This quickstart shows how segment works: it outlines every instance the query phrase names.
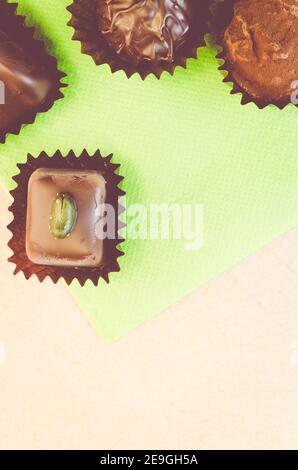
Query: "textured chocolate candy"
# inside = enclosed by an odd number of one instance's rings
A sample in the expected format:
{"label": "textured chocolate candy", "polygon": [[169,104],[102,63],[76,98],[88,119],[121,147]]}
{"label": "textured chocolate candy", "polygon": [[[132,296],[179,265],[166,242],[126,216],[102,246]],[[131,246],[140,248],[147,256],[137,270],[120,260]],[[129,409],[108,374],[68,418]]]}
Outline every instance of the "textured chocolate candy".
{"label": "textured chocolate candy", "polygon": [[103,259],[103,234],[101,230],[101,220],[103,216],[106,193],[106,183],[102,175],[95,170],[52,169],[40,168],[34,172],[29,181],[27,209],[26,240],[26,249],[27,255],[31,262],[41,265],[58,266],[93,267],[101,266]]}
{"label": "textured chocolate candy", "polygon": [[293,90],[293,84],[298,78],[298,19],[297,0],[241,0],[233,3],[233,17],[224,32],[223,39],[225,66],[229,71],[231,77],[241,89],[254,99],[269,103],[277,103],[283,101],[290,101],[290,97]]}
{"label": "textured chocolate candy", "polygon": [[176,51],[186,43],[189,34],[191,29],[192,11],[193,0],[99,0],[99,27],[100,31],[105,37],[110,47],[113,49],[125,60],[136,65],[144,61],[148,61],[154,63],[163,62],[174,63]]}
{"label": "textured chocolate candy", "polygon": [[206,45],[205,40],[205,35],[208,31],[211,14],[210,8],[213,1],[209,0],[89,0],[73,0],[68,9],[71,13],[71,18],[68,24],[74,28],[73,39],[81,42],[82,52],[91,56],[97,65],[108,64],[112,72],[123,70],[128,78],[136,73],[144,80],[148,75],[152,74],[159,78],[165,71],[173,75],[177,67],[187,68],[187,59],[198,57],[198,48]]}

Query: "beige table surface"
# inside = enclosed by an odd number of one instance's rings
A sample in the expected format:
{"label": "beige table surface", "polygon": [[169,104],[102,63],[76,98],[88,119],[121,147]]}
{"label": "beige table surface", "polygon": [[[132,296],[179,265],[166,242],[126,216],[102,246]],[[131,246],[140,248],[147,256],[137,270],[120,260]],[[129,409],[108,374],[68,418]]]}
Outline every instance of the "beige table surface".
{"label": "beige table surface", "polygon": [[116,343],[107,346],[97,337],[64,287],[24,280],[22,276],[12,277],[13,266],[5,261],[9,254],[6,244],[10,233],[3,228],[10,220],[7,214],[8,196],[0,191],[0,275],[1,297],[0,332],[0,448],[5,449],[155,449],[291,448],[298,449],[298,302],[297,293],[298,271],[298,230],[291,232],[254,255]]}

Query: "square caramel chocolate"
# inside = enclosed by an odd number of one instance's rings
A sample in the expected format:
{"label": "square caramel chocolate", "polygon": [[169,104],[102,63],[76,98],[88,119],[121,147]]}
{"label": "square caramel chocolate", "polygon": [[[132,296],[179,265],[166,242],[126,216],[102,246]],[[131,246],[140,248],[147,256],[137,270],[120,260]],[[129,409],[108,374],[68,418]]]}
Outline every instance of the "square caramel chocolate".
{"label": "square caramel chocolate", "polygon": [[54,169],[46,168],[39,168],[31,175],[28,186],[26,234],[26,253],[31,262],[38,265],[72,267],[87,267],[94,268],[103,265],[104,247],[101,223],[104,212],[104,205],[106,197],[106,182],[103,176],[95,170]]}

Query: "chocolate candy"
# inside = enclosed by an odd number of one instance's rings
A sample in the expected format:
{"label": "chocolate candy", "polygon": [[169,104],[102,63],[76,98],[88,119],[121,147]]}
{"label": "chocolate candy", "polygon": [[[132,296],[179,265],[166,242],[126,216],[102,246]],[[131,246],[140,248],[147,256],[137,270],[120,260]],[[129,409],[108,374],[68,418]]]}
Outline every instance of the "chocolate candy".
{"label": "chocolate candy", "polygon": [[46,169],[41,168],[34,172],[29,181],[27,209],[26,244],[27,255],[31,262],[41,265],[58,266],[93,267],[97,267],[101,265],[103,258],[103,235],[101,231],[101,219],[103,215],[106,192],[106,182],[101,174],[92,170]]}
{"label": "chocolate candy", "polygon": [[1,91],[0,108],[0,142],[4,141],[7,132],[18,133],[22,124],[33,122],[37,112],[45,111],[50,108],[55,99],[62,97],[59,89],[62,85],[59,79],[64,75],[57,71],[56,62],[53,58],[47,55],[41,42],[34,39],[32,30],[24,27],[22,17],[17,16],[14,12],[15,6],[0,0],[0,87]]}
{"label": "chocolate candy", "polygon": [[298,60],[298,38],[297,34],[298,28],[297,1],[293,0],[244,0],[234,2],[234,12],[233,17],[224,32],[224,58],[231,77],[245,93],[254,99],[269,103],[277,103],[284,100],[290,103],[290,96],[293,90],[292,83],[297,80]]}
{"label": "chocolate candy", "polygon": [[188,58],[198,58],[198,48],[206,45],[204,36],[208,31],[208,25],[211,15],[210,9],[212,0],[74,0],[68,9],[71,13],[71,18],[68,24],[73,27],[75,31],[73,39],[81,42],[81,48],[83,53],[89,54],[97,65],[108,64],[112,72],[123,70],[128,78],[137,73],[144,80],[148,75],[153,74],[159,79],[165,71],[173,75],[177,66],[186,68]]}
{"label": "chocolate candy", "polygon": [[100,31],[105,37],[110,47],[114,50],[125,60],[136,65],[144,61],[153,63],[166,62],[170,63],[174,62],[177,51],[186,43],[191,27],[191,20],[193,11],[192,7],[193,1],[189,0],[99,0],[99,27]]}
{"label": "chocolate candy", "polygon": [[63,156],[59,150],[50,156],[43,152],[37,157],[28,155],[27,163],[17,165],[20,171],[13,179],[18,185],[11,192],[13,203],[9,209],[13,215],[13,219],[8,228],[12,232],[12,237],[8,244],[13,253],[9,260],[16,265],[14,273],[22,272],[27,279],[35,275],[41,282],[48,277],[55,283],[62,278],[70,285],[75,278],[83,286],[88,279],[96,285],[102,277],[108,283],[110,273],[121,270],[117,259],[124,254],[117,247],[123,240],[119,232],[123,225],[119,216],[124,211],[118,199],[126,193],[117,185],[124,179],[118,173],[119,165],[112,162],[112,154],[104,158],[98,150],[90,156],[85,149],[79,156],[72,151]]}

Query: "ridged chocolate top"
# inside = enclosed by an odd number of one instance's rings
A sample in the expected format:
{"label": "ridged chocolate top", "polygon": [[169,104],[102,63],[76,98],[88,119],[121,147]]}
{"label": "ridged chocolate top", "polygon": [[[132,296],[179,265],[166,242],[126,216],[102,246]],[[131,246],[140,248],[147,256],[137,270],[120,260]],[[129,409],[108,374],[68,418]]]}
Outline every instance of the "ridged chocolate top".
{"label": "ridged chocolate top", "polygon": [[161,61],[173,62],[175,58],[175,53],[179,47],[185,43],[191,27],[192,9],[192,0],[99,0],[99,26],[100,30],[105,36],[109,46],[125,59],[134,64],[138,64],[144,61],[149,61],[153,63],[157,63]]}

